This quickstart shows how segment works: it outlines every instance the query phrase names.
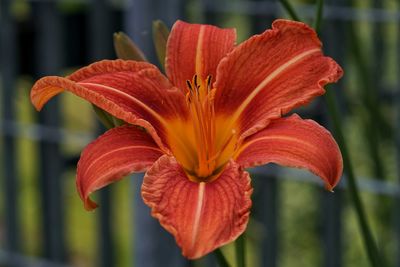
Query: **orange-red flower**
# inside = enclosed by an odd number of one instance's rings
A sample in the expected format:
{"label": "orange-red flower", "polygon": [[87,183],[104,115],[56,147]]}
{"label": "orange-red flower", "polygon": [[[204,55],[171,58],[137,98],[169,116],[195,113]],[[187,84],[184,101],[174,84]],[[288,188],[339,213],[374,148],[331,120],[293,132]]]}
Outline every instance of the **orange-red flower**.
{"label": "orange-red flower", "polygon": [[276,20],[271,29],[253,37],[235,47],[236,34],[234,29],[222,29],[208,25],[188,24],[181,21],[176,22],[167,41],[166,77],[153,65],[143,62],[116,60],[101,61],[79,70],[67,77],[45,77],[36,82],[31,92],[32,102],[38,110],[52,97],[65,90],[69,91],[87,100],[116,117],[125,121],[127,125],[111,129],[85,148],[78,163],[77,176],[77,188],[87,210],[95,209],[96,205],[89,197],[92,192],[122,178],[130,173],[146,171],[142,188],[143,198],[163,227],[173,234],[184,255],[189,258],[197,258],[235,239],[245,230],[249,216],[252,190],[249,174],[243,169],[272,162],[287,166],[307,169],[320,177],[325,182],[328,189],[332,189],[339,181],[342,171],[342,157],[337,145],[329,132],[312,120],[303,120],[297,115],[282,117],[294,108],[307,104],[315,97],[323,94],[325,84],[337,81],[342,76],[342,70],[336,61],[322,55],[320,42],[315,32],[305,24],[286,20]]}

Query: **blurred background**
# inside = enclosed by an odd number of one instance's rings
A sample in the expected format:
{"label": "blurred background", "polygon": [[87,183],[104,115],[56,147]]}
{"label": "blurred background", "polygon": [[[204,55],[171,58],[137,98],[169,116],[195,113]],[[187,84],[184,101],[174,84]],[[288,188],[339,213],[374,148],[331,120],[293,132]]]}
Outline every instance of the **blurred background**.
{"label": "blurred background", "polygon": [[[157,64],[151,37],[152,20],[161,19],[170,27],[176,19],[238,28],[238,43],[270,27],[274,18],[289,17],[277,0],[58,0],[0,0],[0,266],[82,267],[135,266],[143,267],[162,266],[217,266],[213,255],[191,263],[181,257],[172,237],[160,227],[140,198],[141,175],[135,175],[110,186],[95,195],[101,207],[93,212],[86,212],[75,189],[75,171],[80,152],[84,146],[103,131],[90,105],[67,92],[49,102],[41,113],[36,112],[30,103],[29,94],[33,82],[44,75],[66,75],[80,67],[100,59],[114,59],[112,34],[123,30],[135,41],[153,63]],[[324,52],[335,59],[345,69],[345,76],[336,84],[328,87],[335,93],[358,182],[374,236],[388,266],[400,267],[400,72],[398,63],[400,59],[400,2],[395,0],[326,0],[324,18],[320,36],[324,44]],[[266,167],[251,170],[254,189],[252,214],[246,236],[249,266],[284,267],[302,267],[317,266],[332,267],[369,265],[352,204],[347,189],[345,177],[333,194],[325,191],[319,179],[307,172],[270,165]],[[304,118],[312,118],[331,129],[331,125],[323,96],[308,106],[296,111]],[[290,0],[303,20],[312,23],[316,14],[314,0]],[[233,264],[234,249],[229,245],[222,249]]]}

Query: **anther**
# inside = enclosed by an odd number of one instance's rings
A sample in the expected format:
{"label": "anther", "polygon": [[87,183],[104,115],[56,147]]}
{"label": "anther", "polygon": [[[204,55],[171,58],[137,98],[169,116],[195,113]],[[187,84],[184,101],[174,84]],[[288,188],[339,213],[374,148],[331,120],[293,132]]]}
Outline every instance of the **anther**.
{"label": "anther", "polygon": [[191,82],[188,80],[186,80],[187,85],[190,91],[192,92],[193,90]]}
{"label": "anther", "polygon": [[208,75],[206,81],[208,89],[211,89],[211,85],[212,75]]}
{"label": "anther", "polygon": [[193,81],[196,88],[197,90],[199,88],[198,83],[197,77],[198,78],[197,74],[195,74],[193,78]]}

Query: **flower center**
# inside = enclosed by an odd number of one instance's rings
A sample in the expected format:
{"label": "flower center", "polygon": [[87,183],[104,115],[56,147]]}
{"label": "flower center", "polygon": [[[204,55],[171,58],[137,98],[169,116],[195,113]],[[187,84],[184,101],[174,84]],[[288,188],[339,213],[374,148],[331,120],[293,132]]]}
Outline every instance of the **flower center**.
{"label": "flower center", "polygon": [[215,179],[221,172],[226,164],[232,156],[236,142],[236,133],[233,129],[231,135],[221,142],[217,141],[217,133],[216,120],[214,108],[214,98],[216,89],[212,87],[211,82],[212,78],[210,74],[205,80],[200,79],[196,74],[191,81],[187,79],[188,92],[186,96],[186,100],[190,111],[193,130],[194,140],[193,147],[196,152],[195,159],[195,163],[190,170],[186,170],[191,180],[198,181],[209,181]]}

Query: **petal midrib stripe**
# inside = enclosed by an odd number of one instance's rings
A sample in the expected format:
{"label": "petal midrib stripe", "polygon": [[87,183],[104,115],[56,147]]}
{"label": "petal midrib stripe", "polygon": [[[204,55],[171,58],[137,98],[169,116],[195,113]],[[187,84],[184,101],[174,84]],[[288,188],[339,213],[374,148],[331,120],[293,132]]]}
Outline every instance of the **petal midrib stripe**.
{"label": "petal midrib stripe", "polygon": [[192,235],[191,245],[192,249],[195,247],[199,231],[200,226],[200,222],[202,214],[204,201],[205,201],[205,188],[206,184],[204,182],[200,182],[199,185],[198,191],[197,204],[195,212],[195,218],[194,216]]}
{"label": "petal midrib stripe", "polygon": [[142,145],[131,145],[133,146],[128,146],[115,149],[110,151],[103,154],[99,157],[93,160],[87,168],[82,176],[86,176],[86,175],[91,168],[100,160],[105,157],[111,154],[125,150],[136,149],[148,149],[156,151],[158,151],[163,154],[162,150],[158,149],[160,148],[146,146]]}
{"label": "petal midrib stripe", "polygon": [[249,104],[265,87],[268,83],[269,83],[280,74],[293,65],[297,63],[307,56],[314,53],[322,51],[319,49],[321,48],[315,48],[303,52],[299,54],[277,68],[259,83],[257,86],[242,103],[236,111],[232,117],[232,121],[235,122],[240,115]]}
{"label": "petal midrib stripe", "polygon": [[184,147],[184,144],[179,137],[177,132],[172,129],[164,118],[152,109],[147,105],[138,99],[134,97],[115,88],[101,84],[91,83],[80,82],[79,85],[83,85],[96,86],[112,91],[129,99],[130,99],[142,107],[146,110],[158,120],[163,125],[164,129],[168,130],[168,133],[173,135],[177,141],[181,143]]}
{"label": "petal midrib stripe", "polygon": [[[202,60],[203,54],[202,56],[203,43],[205,28],[203,24],[200,28],[197,43],[196,50],[195,67],[195,71],[197,75],[202,75],[203,73],[203,67]],[[204,78],[202,77],[200,76],[200,78]]]}
{"label": "petal midrib stripe", "polygon": [[257,138],[254,139],[244,144],[240,147],[236,153],[235,158],[237,158],[246,148],[255,143],[260,141],[267,140],[281,140],[293,142],[297,143],[301,143],[305,146],[309,147],[310,148],[312,149],[316,146],[314,146],[308,142],[305,142],[304,140],[296,138],[297,137],[292,137],[281,135],[268,135],[270,136],[265,136]]}
{"label": "petal midrib stripe", "polygon": [[115,93],[127,98],[133,101],[142,107],[158,120],[163,124],[163,126],[167,128],[168,124],[167,123],[162,116],[161,116],[147,105],[138,99],[132,96],[113,87],[100,84],[83,82],[80,82],[77,84],[82,85],[86,85],[100,87],[114,92]]}

